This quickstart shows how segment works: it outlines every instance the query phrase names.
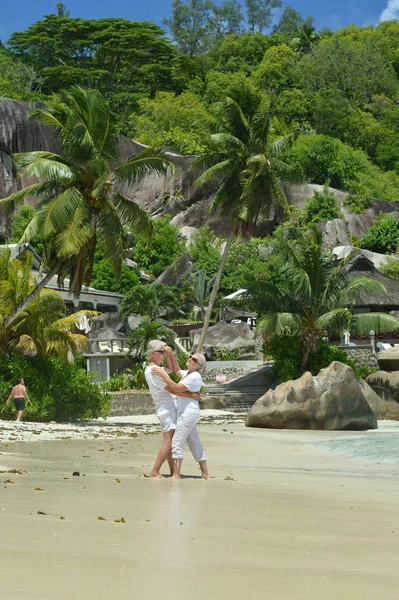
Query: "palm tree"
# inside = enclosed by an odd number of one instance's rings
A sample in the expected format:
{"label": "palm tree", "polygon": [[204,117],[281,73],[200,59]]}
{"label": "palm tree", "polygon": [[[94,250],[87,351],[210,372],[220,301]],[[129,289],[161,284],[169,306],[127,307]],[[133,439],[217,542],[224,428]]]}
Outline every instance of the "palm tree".
{"label": "palm tree", "polygon": [[298,29],[294,37],[291,41],[291,46],[295,51],[303,53],[309,53],[313,48],[319,39],[320,37],[311,23],[304,22]]}
{"label": "palm tree", "polygon": [[175,336],[174,332],[159,321],[153,321],[145,320],[131,333],[129,343],[129,355],[142,359],[144,357],[147,350],[148,344],[151,340],[157,339],[165,342],[174,349],[174,340]]}
{"label": "palm tree", "polygon": [[299,183],[303,181],[302,175],[296,171],[281,159],[281,153],[292,145],[296,137],[296,131],[278,139],[272,140],[272,127],[265,97],[248,85],[241,85],[230,89],[230,96],[216,106],[218,132],[212,135],[210,147],[206,154],[195,161],[192,167],[206,169],[204,173],[196,180],[198,186],[217,181],[218,187],[210,208],[211,213],[220,208],[222,215],[231,219],[232,231],[225,245],[220,264],[215,280],[197,351],[202,350],[224,268],[233,239],[238,234],[249,235],[260,216],[269,216],[271,205],[278,205],[284,210],[289,206],[279,180]]}
{"label": "palm tree", "polygon": [[29,196],[39,198],[37,211],[24,232],[21,242],[28,242],[40,234],[47,242],[48,253],[46,257],[50,270],[32,293],[17,310],[6,319],[5,326],[10,325],[54,275],[70,276],[70,291],[79,296],[83,283],[89,284],[92,274],[96,245],[100,243],[106,257],[110,260],[118,278],[122,268],[127,231],[151,232],[152,221],[145,210],[122,193],[122,186],[136,183],[149,173],[165,174],[168,168],[173,166],[162,151],[149,148],[123,163],[120,159],[116,123],[106,99],[96,90],[75,87],[68,91],[62,91],[43,108],[34,109],[30,116],[55,129],[60,141],[60,154],[41,151],[15,154],[15,163],[19,175],[39,180],[0,201],[12,211]]}
{"label": "palm tree", "polygon": [[65,305],[60,294],[53,290],[41,290],[25,310],[20,313],[10,326],[6,328],[2,326],[8,315],[18,307],[37,285],[31,269],[33,258],[32,254],[28,253],[23,261],[12,259],[10,250],[3,248],[0,252],[0,352],[18,351],[26,355],[41,356],[54,355],[66,362],[70,350],[75,355],[85,347],[87,340],[85,336],[72,333],[81,315],[93,316],[99,313],[91,311],[80,311],[70,316],[66,315]]}
{"label": "palm tree", "polygon": [[198,310],[197,315],[201,320],[204,320],[206,314],[206,310],[210,297],[215,278],[215,276],[207,277],[207,274],[205,270],[199,270],[191,275],[188,282],[190,289],[190,300]]}
{"label": "palm tree", "polygon": [[170,315],[178,312],[178,301],[174,293],[169,287],[162,284],[157,284],[142,285],[140,284],[129,290],[124,296],[121,307],[121,317],[125,319],[131,314],[138,314],[145,317],[148,317],[149,321],[153,321],[158,318]]}
{"label": "palm tree", "polygon": [[269,335],[279,335],[300,336],[302,340],[302,348],[301,371],[305,370],[310,355],[317,351],[319,341],[325,331],[353,331],[360,334],[366,334],[371,330],[382,332],[397,330],[399,326],[399,319],[384,313],[373,313],[353,314],[350,309],[358,299],[371,294],[386,294],[385,287],[379,282],[363,276],[355,277],[352,272],[353,257],[334,265],[331,253],[324,251],[322,247],[322,234],[314,227],[307,232],[292,240],[287,239],[276,258],[277,276],[288,284],[277,287],[269,282],[259,282],[249,290],[249,295],[261,316],[257,328],[259,332]]}

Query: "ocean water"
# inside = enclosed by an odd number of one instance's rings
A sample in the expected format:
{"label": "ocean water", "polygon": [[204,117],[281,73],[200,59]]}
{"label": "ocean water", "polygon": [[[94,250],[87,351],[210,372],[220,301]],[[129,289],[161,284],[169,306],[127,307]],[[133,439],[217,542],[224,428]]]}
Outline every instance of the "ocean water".
{"label": "ocean water", "polygon": [[378,421],[378,430],[372,430],[364,432],[340,432],[332,437],[326,438],[319,440],[313,444],[328,451],[353,458],[382,463],[399,463],[399,422],[395,421]]}

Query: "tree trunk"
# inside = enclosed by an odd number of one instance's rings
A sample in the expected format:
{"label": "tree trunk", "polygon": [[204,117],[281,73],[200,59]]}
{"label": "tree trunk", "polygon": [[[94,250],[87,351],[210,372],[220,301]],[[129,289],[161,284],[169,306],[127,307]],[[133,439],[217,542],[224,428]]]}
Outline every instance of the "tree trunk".
{"label": "tree trunk", "polygon": [[201,352],[204,345],[206,334],[208,329],[217,295],[219,289],[222,276],[234,235],[235,234],[231,233],[226,243],[221,260],[217,274],[214,282],[203,326],[199,343],[196,349],[197,352]]}
{"label": "tree trunk", "polygon": [[16,311],[6,318],[3,325],[5,329],[15,321],[15,320],[26,308],[39,294],[46,285],[57,272],[60,266],[59,262],[37,285],[34,290],[30,293],[24,301],[16,310]]}

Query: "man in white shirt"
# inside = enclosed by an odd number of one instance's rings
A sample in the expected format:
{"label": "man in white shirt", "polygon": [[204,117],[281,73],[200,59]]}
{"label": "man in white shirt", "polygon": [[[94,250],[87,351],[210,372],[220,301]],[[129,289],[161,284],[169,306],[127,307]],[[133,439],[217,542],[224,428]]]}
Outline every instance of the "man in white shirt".
{"label": "man in white shirt", "polygon": [[[154,340],[149,343],[147,352],[149,359],[149,363],[145,370],[145,377],[155,405],[155,413],[160,422],[163,434],[163,443],[150,474],[151,477],[161,477],[160,468],[167,459],[172,475],[174,464],[171,453],[172,439],[176,428],[177,414],[175,399],[173,395],[167,391],[165,382],[158,376],[154,375],[151,371],[152,367],[161,365],[165,357],[167,366],[164,369],[166,373],[171,373],[176,365],[179,369],[176,359],[172,359],[173,354],[170,347],[164,342],[159,340]],[[186,393],[186,398],[189,394],[195,401],[200,399],[200,393]]]}

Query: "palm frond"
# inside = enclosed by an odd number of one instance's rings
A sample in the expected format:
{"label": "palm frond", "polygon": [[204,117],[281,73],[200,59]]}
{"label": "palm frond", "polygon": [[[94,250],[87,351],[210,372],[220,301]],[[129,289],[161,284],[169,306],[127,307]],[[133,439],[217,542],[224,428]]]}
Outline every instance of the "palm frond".
{"label": "palm frond", "polygon": [[231,159],[228,159],[221,162],[210,167],[200,176],[195,180],[195,184],[197,187],[201,187],[216,180],[221,180],[227,176],[231,171],[235,162]]}
{"label": "palm frond", "polygon": [[115,169],[114,174],[117,181],[131,185],[136,183],[143,179],[146,175],[156,173],[158,176],[167,174],[168,168],[174,173],[174,165],[167,156],[164,151],[152,148],[147,148],[129,160],[119,167]]}
{"label": "palm frond", "polygon": [[291,313],[286,313],[281,312],[277,313],[267,314],[261,317],[257,326],[257,330],[261,333],[268,335],[279,335],[286,334],[291,335],[300,334],[303,328],[302,320],[299,315]]}
{"label": "palm frond", "polygon": [[127,228],[134,233],[140,232],[147,234],[151,233],[153,229],[153,223],[150,215],[145,209],[135,202],[127,198],[121,194],[116,194],[112,197],[112,201],[115,207],[121,223]]}
{"label": "palm frond", "polygon": [[378,333],[397,331],[399,330],[399,319],[391,315],[384,313],[362,313],[352,315],[351,330],[361,335],[368,335],[369,331],[373,330]]}

